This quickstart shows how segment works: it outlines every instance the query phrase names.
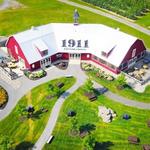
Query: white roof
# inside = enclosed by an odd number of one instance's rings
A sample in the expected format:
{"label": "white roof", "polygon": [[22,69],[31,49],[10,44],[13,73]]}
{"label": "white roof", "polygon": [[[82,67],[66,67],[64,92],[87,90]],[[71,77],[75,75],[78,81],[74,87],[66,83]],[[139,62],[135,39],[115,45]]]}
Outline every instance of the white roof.
{"label": "white roof", "polygon": [[33,41],[32,45],[33,43],[33,48],[38,49],[42,52],[43,51],[48,50],[48,46],[45,44],[43,40],[40,39]]}
{"label": "white roof", "polygon": [[[53,24],[42,25],[44,26],[35,27],[31,29],[14,35],[14,37],[16,40],[20,45],[25,56],[30,64],[33,63],[58,52],[79,53],[90,53],[95,55],[100,58],[101,58],[117,67],[119,67],[119,66],[130,48],[137,39],[137,38],[117,30],[100,24],[86,24],[74,25],[70,23],[51,23]],[[35,43],[35,41],[40,43],[35,45],[41,45],[38,47],[48,48],[48,55],[43,57],[41,56],[37,50],[33,47],[33,43]],[[107,53],[111,51],[109,50],[112,50],[111,54],[107,57],[102,56],[102,51]],[[87,42],[86,45],[85,47],[85,42]],[[67,42],[69,41],[70,43]],[[76,43],[71,43],[74,42]]]}

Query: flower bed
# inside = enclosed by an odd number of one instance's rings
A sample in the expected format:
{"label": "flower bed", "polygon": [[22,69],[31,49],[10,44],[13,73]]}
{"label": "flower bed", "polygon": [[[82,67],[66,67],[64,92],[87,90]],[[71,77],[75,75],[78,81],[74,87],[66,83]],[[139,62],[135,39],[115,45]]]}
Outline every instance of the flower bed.
{"label": "flower bed", "polygon": [[105,79],[109,81],[113,81],[114,79],[114,77],[110,75],[105,73],[106,72],[102,70],[98,68],[97,68],[91,64],[85,63],[81,63],[81,66],[82,70],[87,71],[91,71],[95,72],[97,77]]}
{"label": "flower bed", "polygon": [[7,92],[4,88],[0,86],[0,108],[3,108],[7,102],[8,100],[8,96]]}
{"label": "flower bed", "polygon": [[46,76],[46,71],[42,70],[34,71],[33,72],[29,71],[25,70],[27,71],[24,71],[25,77],[26,75],[29,79],[34,80],[36,80],[41,78],[45,76]]}

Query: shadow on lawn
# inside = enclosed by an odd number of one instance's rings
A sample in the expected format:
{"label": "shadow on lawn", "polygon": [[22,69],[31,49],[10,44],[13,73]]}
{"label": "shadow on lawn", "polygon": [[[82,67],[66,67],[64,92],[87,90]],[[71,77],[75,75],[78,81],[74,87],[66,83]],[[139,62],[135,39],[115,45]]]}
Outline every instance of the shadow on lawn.
{"label": "shadow on lawn", "polygon": [[33,143],[26,141],[19,143],[15,148],[15,150],[32,150],[32,147],[35,145]]}
{"label": "shadow on lawn", "polygon": [[95,145],[94,150],[110,150],[110,147],[114,145],[112,142],[108,141],[106,142],[96,142]]}
{"label": "shadow on lawn", "polygon": [[85,131],[89,132],[95,130],[96,128],[97,127],[93,124],[87,123],[89,124],[87,124],[80,126],[79,130],[81,131],[79,132],[84,132]]}

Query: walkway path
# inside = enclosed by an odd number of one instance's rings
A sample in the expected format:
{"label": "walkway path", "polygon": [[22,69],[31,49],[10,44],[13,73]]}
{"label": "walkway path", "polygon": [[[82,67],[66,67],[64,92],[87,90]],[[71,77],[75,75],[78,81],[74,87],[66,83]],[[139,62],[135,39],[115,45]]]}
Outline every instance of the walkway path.
{"label": "walkway path", "polygon": [[75,86],[73,86],[63,94],[61,96],[57,101],[54,106],[51,113],[50,117],[46,126],[43,133],[42,134],[34,146],[34,148],[32,149],[37,150],[41,150],[50,136],[51,134],[52,136],[52,132],[55,126],[56,122],[58,118],[61,107],[63,104],[66,98],[71,94],[76,91],[79,87],[80,86],[84,83],[82,81],[81,83],[78,79],[77,82],[73,85]]}
{"label": "walkway path", "polygon": [[[43,83],[54,79],[57,78],[70,74],[76,77],[79,81],[78,83],[82,83],[86,80],[87,76],[85,75],[83,71],[81,71],[80,66],[81,65],[68,65],[70,66],[66,69],[68,70],[62,70],[58,69],[55,67],[51,67],[47,72],[47,76],[38,80],[34,81],[30,80],[24,76],[18,79],[17,80],[16,82],[20,82],[20,87],[19,87],[16,89],[15,89],[10,85],[6,82],[1,79],[0,85],[1,85],[7,90],[9,95],[9,99],[8,103],[4,109],[2,110],[0,110],[0,120],[1,120],[11,113],[12,110],[18,102],[20,98],[24,95],[30,90],[35,87]],[[15,82],[15,80],[13,81]],[[1,83],[2,81],[2,85]]]}
{"label": "walkway path", "polygon": [[[108,91],[105,93],[103,94],[112,100],[123,104],[129,106],[138,108],[143,109],[149,109],[150,111],[150,103],[146,103],[140,102],[134,100],[130,100],[118,95],[111,92],[112,91]],[[97,82],[93,81],[94,83],[94,88],[95,88],[100,91],[103,87],[99,84]]]}
{"label": "walkway path", "polygon": [[10,3],[10,0],[4,0],[4,1],[0,6],[0,10],[3,10],[9,7]]}
{"label": "walkway path", "polygon": [[126,19],[121,18],[116,16],[102,11],[97,9],[91,8],[91,7],[80,4],[73,2],[72,2],[68,0],[57,0],[59,1],[67,4],[70,5],[84,9],[96,14],[110,18],[119,22],[127,25],[146,34],[149,35],[150,35],[150,30],[147,29],[141,26],[129,21]]}

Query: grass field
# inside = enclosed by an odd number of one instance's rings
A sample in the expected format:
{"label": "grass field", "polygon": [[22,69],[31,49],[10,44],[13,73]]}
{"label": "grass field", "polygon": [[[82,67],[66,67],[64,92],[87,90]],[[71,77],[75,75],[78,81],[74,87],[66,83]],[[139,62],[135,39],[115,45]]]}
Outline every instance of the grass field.
{"label": "grass field", "polygon": [[96,81],[102,85],[106,87],[111,91],[120,95],[129,99],[138,101],[148,103],[150,103],[150,86],[147,86],[144,92],[143,93],[139,93],[135,91],[131,88],[127,86],[122,90],[118,90],[115,83],[115,79],[114,81],[108,81],[101,78],[96,77],[96,73],[92,72],[87,72],[87,76],[88,74],[91,78],[92,76],[92,79]]}
{"label": "grass field", "polygon": [[140,17],[137,21],[136,19],[136,23],[149,29],[150,29],[150,12],[146,14],[147,15]]}
{"label": "grass field", "polygon": [[[63,106],[60,112],[59,118],[55,127],[54,132],[53,130],[54,139],[51,144],[46,144],[43,150],[71,150],[83,150],[83,139],[82,139],[78,136],[72,136],[68,133],[71,128],[70,118],[68,116],[67,118],[67,113],[71,108],[71,110],[75,110],[77,114],[76,116],[78,124],[78,126],[90,124],[95,126],[95,130],[91,131],[92,135],[96,138],[96,140],[99,144],[99,148],[97,144],[95,148],[97,150],[104,150],[108,149],[117,150],[141,150],[141,145],[143,144],[150,143],[150,134],[149,129],[146,124],[147,120],[148,120],[150,115],[150,111],[142,110],[125,106],[111,100],[102,95],[99,96],[97,101],[91,102],[84,96],[84,91],[81,87],[67,99],[63,105]],[[116,110],[117,115],[116,119],[111,123],[107,124],[103,122],[102,122],[101,118],[98,117],[98,107],[99,105],[103,105],[113,109],[115,112]],[[134,145],[128,144],[127,137],[133,135],[134,135],[139,137],[141,141],[139,145]],[[131,115],[131,119],[127,121],[123,120],[121,116],[125,113],[129,114]]]}
{"label": "grass field", "polygon": [[3,0],[0,0],[0,4],[2,4]]}
{"label": "grass field", "polygon": [[[35,1],[37,0],[31,0],[33,1],[28,0],[24,1],[25,0],[17,0],[20,2],[25,5],[25,7],[21,9],[17,9],[13,10],[11,9],[0,12],[0,26],[1,26],[0,30],[0,34],[3,35],[7,35],[14,34],[14,33],[28,29],[32,26],[36,26],[49,23],[52,22],[73,22],[73,12],[75,8],[76,7],[66,5],[55,0],[45,0],[43,4],[42,0]],[[122,31],[133,35],[139,38],[144,40],[146,46],[150,48],[150,36],[149,36],[130,27],[107,18],[87,11],[86,10],[78,9],[81,17],[80,18],[80,22],[83,23],[101,23],[109,26],[114,28],[118,28],[119,27]]]}
{"label": "grass field", "polygon": [[[150,29],[150,11],[149,13],[145,13],[145,15],[143,16],[137,17],[137,20],[131,20],[138,24],[149,29]],[[97,6],[95,6],[89,3],[87,3],[81,0],[72,0],[70,1],[76,2],[83,5],[90,6],[92,8],[98,9],[107,13],[113,14],[118,16],[119,15],[109,10],[103,9]],[[124,18],[129,20],[129,18],[125,18],[127,17]],[[122,16],[120,15],[120,17],[124,17]]]}
{"label": "grass field", "polygon": [[[49,85],[50,84],[54,85],[55,87],[55,84],[61,81],[65,84],[61,89],[61,93],[62,92],[66,90],[72,86],[75,82],[75,78],[59,78],[43,84],[35,88],[30,91],[24,96],[21,98],[17,105],[9,116],[0,122],[0,134],[1,136],[6,135],[14,142],[13,147],[17,149],[24,150],[23,148],[24,146],[33,145],[38,138],[39,138],[45,127],[52,109],[55,103],[58,98],[59,97],[55,96],[50,100],[46,100],[46,96],[50,94]],[[31,106],[30,105],[34,106],[35,110],[35,117],[31,118],[26,118],[22,121],[20,114],[21,114],[20,107],[21,106],[23,106],[24,110],[27,106]],[[43,107],[49,110],[47,111],[49,112],[41,113],[39,112],[40,108],[42,108]],[[0,146],[0,150],[4,150],[1,144]],[[55,92],[52,93],[55,94]]]}

